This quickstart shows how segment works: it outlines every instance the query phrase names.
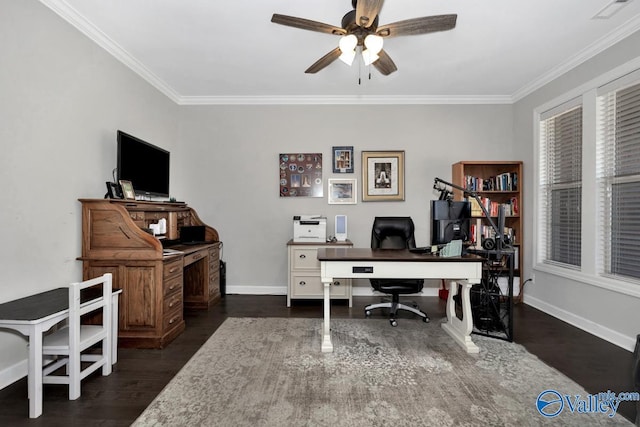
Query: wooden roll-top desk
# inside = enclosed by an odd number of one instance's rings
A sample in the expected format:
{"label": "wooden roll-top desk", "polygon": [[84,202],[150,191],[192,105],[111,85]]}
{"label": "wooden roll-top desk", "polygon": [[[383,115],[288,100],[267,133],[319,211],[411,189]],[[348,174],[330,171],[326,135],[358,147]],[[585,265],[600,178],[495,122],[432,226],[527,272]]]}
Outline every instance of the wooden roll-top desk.
{"label": "wooden roll-top desk", "polygon": [[[183,203],[155,202],[113,199],[80,199],[82,206],[82,250],[83,276],[85,280],[108,272],[113,274],[113,286],[123,290],[120,300],[118,345],[122,347],[149,348],[163,348],[185,329],[183,309],[206,309],[221,299],[219,266],[221,244],[217,230],[202,222],[195,211]],[[205,239],[207,243],[194,245],[179,244],[180,226],[205,225]],[[148,231],[150,224],[155,224],[162,219],[166,220],[166,232],[164,236],[154,236]]]}

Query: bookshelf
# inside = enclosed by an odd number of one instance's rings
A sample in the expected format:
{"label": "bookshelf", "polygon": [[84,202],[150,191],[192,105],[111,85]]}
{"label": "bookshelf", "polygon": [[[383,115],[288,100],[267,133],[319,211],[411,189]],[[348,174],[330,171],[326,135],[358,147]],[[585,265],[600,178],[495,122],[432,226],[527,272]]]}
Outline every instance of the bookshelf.
{"label": "bookshelf", "polygon": [[[523,161],[461,161],[452,165],[452,183],[478,193],[492,217],[497,216],[498,205],[503,205],[505,209],[505,232],[511,237],[514,250],[514,285],[517,289],[516,301],[522,302],[522,278],[521,269],[523,258],[523,235],[522,178]],[[483,219],[485,215],[472,197],[472,216],[476,220],[472,222],[472,239],[480,249],[482,237],[493,237],[493,232],[487,221]],[[465,200],[461,191],[454,189],[454,200]]]}

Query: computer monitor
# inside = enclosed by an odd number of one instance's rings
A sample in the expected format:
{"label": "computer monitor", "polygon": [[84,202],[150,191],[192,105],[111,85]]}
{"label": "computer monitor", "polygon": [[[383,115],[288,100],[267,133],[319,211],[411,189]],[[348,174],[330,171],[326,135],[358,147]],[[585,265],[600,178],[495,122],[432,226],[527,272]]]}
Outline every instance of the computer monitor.
{"label": "computer monitor", "polygon": [[454,240],[461,240],[464,242],[470,240],[471,203],[467,201],[437,200],[431,200],[431,237],[432,245],[441,245],[446,244]]}

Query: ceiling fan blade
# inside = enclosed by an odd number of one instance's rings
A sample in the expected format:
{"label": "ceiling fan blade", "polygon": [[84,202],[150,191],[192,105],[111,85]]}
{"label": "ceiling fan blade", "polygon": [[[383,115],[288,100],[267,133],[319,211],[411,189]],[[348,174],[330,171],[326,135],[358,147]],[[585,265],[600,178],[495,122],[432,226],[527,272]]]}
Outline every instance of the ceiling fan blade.
{"label": "ceiling fan blade", "polygon": [[386,76],[396,71],[397,71],[397,67],[389,55],[382,49],[378,54],[380,58],[371,64],[382,74]]}
{"label": "ceiling fan blade", "polygon": [[271,22],[283,25],[306,30],[331,34],[338,35],[345,35],[346,31],[342,28],[316,21],[284,15],[277,14],[273,14]]}
{"label": "ceiling fan blade", "polygon": [[457,14],[450,14],[416,18],[400,21],[378,27],[376,34],[383,37],[392,37],[410,35],[416,35],[434,32],[450,30],[456,27]]}
{"label": "ceiling fan blade", "polygon": [[316,73],[329,65],[341,56],[341,51],[339,47],[337,47],[325,55],[308,68],[304,73]]}
{"label": "ceiling fan blade", "polygon": [[368,28],[373,24],[376,17],[379,13],[381,9],[383,4],[383,0],[357,0],[356,7],[356,19],[355,23],[362,27]]}

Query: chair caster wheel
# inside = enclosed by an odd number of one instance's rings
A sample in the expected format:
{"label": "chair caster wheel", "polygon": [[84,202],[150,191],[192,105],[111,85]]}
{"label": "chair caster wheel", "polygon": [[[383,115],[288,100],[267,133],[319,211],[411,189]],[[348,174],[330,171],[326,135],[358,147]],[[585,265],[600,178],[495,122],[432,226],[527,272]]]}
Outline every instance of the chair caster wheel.
{"label": "chair caster wheel", "polygon": [[370,317],[371,315],[371,311],[369,310],[365,310],[365,315],[366,317]]}
{"label": "chair caster wheel", "polygon": [[423,320],[423,322],[428,323],[429,323],[430,319],[428,317],[424,317]]}
{"label": "chair caster wheel", "polygon": [[390,319],[390,323],[392,327],[397,327],[398,324],[396,320],[394,319]]}

